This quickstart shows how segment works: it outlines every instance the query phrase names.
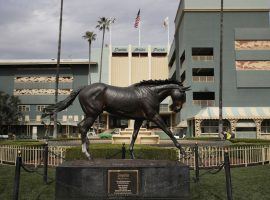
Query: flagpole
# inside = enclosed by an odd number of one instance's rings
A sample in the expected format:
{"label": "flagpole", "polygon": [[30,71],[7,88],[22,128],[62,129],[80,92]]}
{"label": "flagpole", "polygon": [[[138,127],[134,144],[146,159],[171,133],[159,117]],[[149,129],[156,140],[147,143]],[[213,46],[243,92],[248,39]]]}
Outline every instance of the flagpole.
{"label": "flagpole", "polygon": [[167,47],[168,47],[167,51],[169,51],[169,49],[170,43],[169,45],[170,41],[170,32],[169,28],[170,30],[169,19],[168,17],[168,25],[167,30],[168,28],[167,33],[168,34],[167,37],[168,41],[167,42]]}
{"label": "flagpole", "polygon": [[109,35],[110,45],[112,45],[112,35],[111,37],[112,32],[111,29],[112,25],[110,23],[109,31]]}
{"label": "flagpole", "polygon": [[138,32],[139,34],[139,48],[141,45],[141,29],[140,31],[141,27],[141,22],[139,22]]}

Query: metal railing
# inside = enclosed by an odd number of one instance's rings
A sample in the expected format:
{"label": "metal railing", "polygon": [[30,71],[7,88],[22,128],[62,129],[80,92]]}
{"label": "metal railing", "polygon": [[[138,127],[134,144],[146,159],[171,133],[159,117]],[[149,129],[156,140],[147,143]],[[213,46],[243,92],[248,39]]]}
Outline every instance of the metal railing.
{"label": "metal railing", "polygon": [[[224,152],[226,148],[229,153],[230,161],[232,166],[246,166],[256,164],[261,164],[270,163],[270,145],[250,145],[248,146],[231,146],[227,147],[207,146],[199,147],[198,151],[199,153],[199,167],[206,168],[219,166],[224,160]],[[18,150],[20,150],[22,155],[22,159],[24,163],[28,165],[32,165],[36,167],[44,164],[43,163],[44,156],[43,154],[44,150],[44,146],[38,146],[34,147],[26,146],[22,146],[4,145],[0,147],[0,164],[15,164]],[[65,156],[66,150],[71,147],[63,146],[49,146],[48,153],[48,166],[57,166],[63,163]],[[189,165],[193,169],[195,166],[195,155],[193,147],[186,147],[185,149],[188,157],[181,157],[179,152],[179,160],[185,164]]]}
{"label": "metal railing", "polygon": [[214,56],[208,55],[210,56],[192,56],[192,59],[195,61],[209,61],[214,60]]}
{"label": "metal railing", "polygon": [[193,82],[214,82],[214,76],[192,76]]}
{"label": "metal railing", "polygon": [[215,100],[193,100],[193,104],[199,105],[203,107],[210,106],[215,106]]}

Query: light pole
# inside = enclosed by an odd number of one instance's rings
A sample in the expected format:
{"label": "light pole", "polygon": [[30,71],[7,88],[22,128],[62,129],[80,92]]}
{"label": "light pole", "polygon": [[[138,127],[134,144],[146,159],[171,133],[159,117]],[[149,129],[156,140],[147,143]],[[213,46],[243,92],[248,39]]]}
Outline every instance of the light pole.
{"label": "light pole", "polygon": [[221,0],[220,20],[220,65],[219,82],[219,137],[222,138],[223,134],[222,135],[223,127],[223,122],[222,113],[223,101],[222,96],[223,90],[223,0]]}
{"label": "light pole", "polygon": [[[59,31],[58,45],[57,62],[56,73],[56,77],[55,96],[55,103],[59,102],[58,101],[58,96],[59,80],[59,72],[60,64],[61,48],[61,39],[62,25],[62,21],[63,5],[63,0],[61,0],[60,14]],[[54,123],[53,138],[57,138],[57,114],[55,111],[54,116]]]}

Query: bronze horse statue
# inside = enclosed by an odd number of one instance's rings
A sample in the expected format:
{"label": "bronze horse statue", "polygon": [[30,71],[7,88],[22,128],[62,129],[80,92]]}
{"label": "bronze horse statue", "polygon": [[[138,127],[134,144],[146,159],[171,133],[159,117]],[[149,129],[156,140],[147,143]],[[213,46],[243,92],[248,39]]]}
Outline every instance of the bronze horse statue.
{"label": "bronze horse statue", "polygon": [[128,118],[135,120],[133,133],[131,143],[129,149],[132,159],[134,159],[133,147],[140,128],[144,120],[148,120],[155,123],[158,126],[169,136],[181,153],[185,155],[185,152],[159,114],[160,103],[167,97],[171,96],[173,103],[170,107],[171,111],[178,112],[181,110],[182,106],[185,101],[186,97],[185,91],[189,90],[189,87],[184,87],[182,83],[174,80],[166,79],[168,80],[154,80],[142,81],[139,83],[134,84],[128,87],[117,87],[101,83],[96,83],[85,86],[71,93],[66,99],[44,109],[42,118],[68,108],[79,94],[79,101],[83,111],[85,114],[85,118],[78,124],[81,135],[82,147],[82,151],[90,160],[91,158],[89,151],[89,141],[87,138],[87,132],[91,127],[98,116],[104,111],[116,116]]}

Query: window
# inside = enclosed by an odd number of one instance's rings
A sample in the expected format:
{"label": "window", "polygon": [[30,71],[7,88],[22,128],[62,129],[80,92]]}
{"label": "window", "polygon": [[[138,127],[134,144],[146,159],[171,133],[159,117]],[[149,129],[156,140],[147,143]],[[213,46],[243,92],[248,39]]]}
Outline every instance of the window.
{"label": "window", "polygon": [[169,62],[169,67],[172,67],[175,61],[176,56],[175,51],[174,51],[171,58]]}
{"label": "window", "polygon": [[18,107],[18,111],[21,112],[29,112],[30,110],[30,105],[19,105]]}
{"label": "window", "polygon": [[192,59],[195,61],[206,61],[213,60],[213,48],[208,48],[204,47],[200,48],[196,47],[198,48],[192,48]]}
{"label": "window", "polygon": [[169,110],[168,104],[160,104],[160,112],[168,112]]}
{"label": "window", "polygon": [[184,63],[185,59],[185,51],[184,51],[181,56],[180,59],[180,64],[182,65]]}
{"label": "window", "polygon": [[67,121],[67,115],[63,115],[62,117],[62,121],[65,122]]}
{"label": "window", "polygon": [[128,53],[112,53],[112,57],[128,57]]}
{"label": "window", "polygon": [[181,82],[183,83],[186,79],[185,70],[181,75]]}
{"label": "window", "polygon": [[215,93],[213,92],[193,92],[193,104],[195,104],[203,107],[210,106],[215,106]]}
{"label": "window", "polygon": [[270,120],[268,119],[266,119],[262,121],[261,126],[261,133],[270,133]]}
{"label": "window", "polygon": [[154,57],[166,57],[167,55],[167,53],[151,53],[151,56]]}
{"label": "window", "polygon": [[132,53],[132,57],[147,57],[148,55],[148,53]]}
{"label": "window", "polygon": [[[201,124],[201,132],[204,133],[218,133],[219,127],[219,121],[217,120],[203,120]],[[228,120],[223,120],[223,129],[226,130],[230,130],[230,124]]]}
{"label": "window", "polygon": [[36,121],[39,122],[41,121],[41,115],[37,115],[36,117]]}
{"label": "window", "polygon": [[29,122],[30,120],[30,119],[29,115],[25,115],[25,122]]}
{"label": "window", "polygon": [[44,109],[45,108],[49,105],[37,105],[36,108],[37,111],[42,112]]}
{"label": "window", "polygon": [[192,74],[193,82],[214,82],[214,69],[212,68],[193,68],[192,70]]}
{"label": "window", "polygon": [[74,115],[74,121],[77,122],[79,121],[78,116],[79,115]]}

